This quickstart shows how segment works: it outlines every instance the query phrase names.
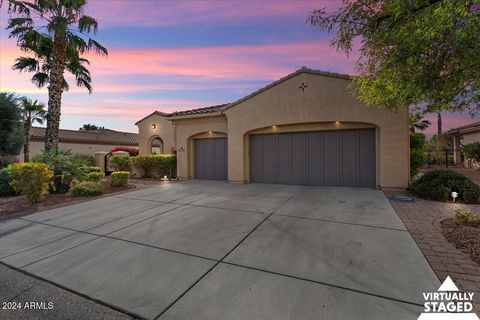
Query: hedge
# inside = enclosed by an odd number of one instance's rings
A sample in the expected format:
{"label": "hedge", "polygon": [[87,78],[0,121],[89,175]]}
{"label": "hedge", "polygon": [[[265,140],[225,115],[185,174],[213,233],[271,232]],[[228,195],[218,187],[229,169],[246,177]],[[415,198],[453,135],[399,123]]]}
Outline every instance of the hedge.
{"label": "hedge", "polygon": [[103,185],[98,182],[85,181],[77,183],[73,186],[71,190],[71,194],[74,196],[97,196],[102,194],[103,192]]}
{"label": "hedge", "polygon": [[84,177],[84,181],[93,182],[100,182],[104,176],[103,172],[89,172],[91,173],[87,173]]}
{"label": "hedge", "polygon": [[452,171],[442,170],[435,170],[427,173],[411,185],[408,190],[419,197],[432,200],[443,201],[448,201],[453,191],[458,193],[457,201],[468,203],[478,203],[480,198],[480,187],[475,184],[475,183],[465,176]]}
{"label": "hedge", "polygon": [[16,192],[26,196],[33,203],[40,201],[45,193],[47,193],[50,179],[53,177],[53,173],[46,164],[40,163],[16,163],[9,165],[7,169],[11,179],[11,185]]}
{"label": "hedge", "polygon": [[118,187],[126,185],[130,176],[130,173],[127,171],[118,171],[112,173],[110,179],[111,177],[111,186],[114,187]]}
{"label": "hedge", "polygon": [[143,170],[144,176],[161,176],[166,175],[170,177],[176,177],[176,166],[177,162],[176,155],[172,154],[170,155],[142,155],[134,157],[130,157],[129,163],[131,167],[135,167]]}
{"label": "hedge", "polygon": [[130,166],[130,156],[126,155],[114,155],[109,159],[110,163],[110,166],[116,170],[117,171],[128,171]]}

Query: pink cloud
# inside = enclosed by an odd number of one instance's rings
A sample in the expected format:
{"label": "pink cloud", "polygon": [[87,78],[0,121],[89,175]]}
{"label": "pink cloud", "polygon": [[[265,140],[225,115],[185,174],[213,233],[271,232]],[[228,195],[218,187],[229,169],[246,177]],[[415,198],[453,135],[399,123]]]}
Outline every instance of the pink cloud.
{"label": "pink cloud", "polygon": [[309,13],[315,9],[326,7],[331,9],[339,6],[338,2],[327,0],[311,0],[295,1],[291,0],[277,1],[222,1],[214,0],[168,1],[126,0],[106,1],[96,0],[88,2],[86,13],[92,15],[100,21],[102,26],[113,26],[124,25],[147,26],[199,25],[203,23],[214,24],[229,24],[241,21],[249,21],[257,19],[292,17],[304,21]]}
{"label": "pink cloud", "polygon": [[[127,49],[111,49],[108,58],[92,55],[88,56],[92,63],[90,70],[94,80],[95,92],[134,92],[162,90],[183,90],[217,88],[229,88],[228,84],[223,83],[222,80],[273,80],[283,76],[304,65],[329,71],[333,70],[348,73],[352,73],[357,56],[353,55],[348,58],[338,53],[325,42],[308,42],[306,43],[291,43],[256,45],[219,46],[205,47],[179,48]],[[27,73],[20,74],[10,68],[14,63],[15,58],[25,54],[18,49],[13,41],[5,40],[2,44],[0,67],[2,74],[0,85],[3,90],[14,91],[25,93],[45,93],[45,90],[38,90],[30,82],[31,75]],[[181,83],[177,82],[168,83],[148,82],[138,83],[119,83],[115,78],[122,76],[143,76],[141,75],[186,77],[193,81]],[[72,92],[83,92],[85,89],[76,89],[72,82]],[[220,83],[220,87],[215,86]]]}

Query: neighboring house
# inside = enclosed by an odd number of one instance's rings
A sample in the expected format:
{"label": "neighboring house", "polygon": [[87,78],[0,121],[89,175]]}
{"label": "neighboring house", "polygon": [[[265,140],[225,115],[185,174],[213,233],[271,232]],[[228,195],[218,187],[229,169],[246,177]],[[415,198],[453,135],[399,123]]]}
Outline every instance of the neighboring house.
{"label": "neighboring house", "polygon": [[446,133],[453,137],[454,164],[461,164],[462,160],[461,159],[461,149],[462,145],[464,145],[476,142],[480,142],[480,121],[455,128],[451,129]]}
{"label": "neighboring house", "polygon": [[310,185],[397,188],[406,188],[409,182],[409,135],[408,114],[406,110],[391,112],[375,107],[366,107],[346,90],[351,76],[303,68],[233,103],[173,113],[154,112],[136,123],[139,128],[139,146],[141,155],[152,153],[152,142],[160,142],[161,153],[170,153],[173,147],[177,150],[178,177],[182,179],[192,179],[196,178],[226,180],[235,183],[268,183]]}
{"label": "neighboring house", "polygon": [[[95,152],[102,151],[109,152],[114,146],[138,146],[138,134],[134,133],[123,132],[106,129],[93,130],[89,131],[81,130],[73,130],[59,129],[59,149],[64,150],[71,150],[72,153],[88,154],[94,156]],[[40,153],[44,148],[45,133],[46,129],[39,127],[32,127],[31,131],[30,156]],[[23,152],[18,159],[23,160]]]}

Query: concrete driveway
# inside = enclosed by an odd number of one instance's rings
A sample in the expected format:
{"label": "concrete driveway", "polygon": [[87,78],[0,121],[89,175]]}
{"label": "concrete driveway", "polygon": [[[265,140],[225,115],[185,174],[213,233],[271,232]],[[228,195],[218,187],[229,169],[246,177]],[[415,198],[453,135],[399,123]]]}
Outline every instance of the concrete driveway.
{"label": "concrete driveway", "polygon": [[436,291],[440,284],[421,252],[381,191],[364,189],[251,184],[247,185],[231,185],[223,182],[203,181],[191,181],[150,188],[34,214],[0,224],[0,260],[4,263],[139,317],[154,319],[416,319],[422,311],[423,291]]}

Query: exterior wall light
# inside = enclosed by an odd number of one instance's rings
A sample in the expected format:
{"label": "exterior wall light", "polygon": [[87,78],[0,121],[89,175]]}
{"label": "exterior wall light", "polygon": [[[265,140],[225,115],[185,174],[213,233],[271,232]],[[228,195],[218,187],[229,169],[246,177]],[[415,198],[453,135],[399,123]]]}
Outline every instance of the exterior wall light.
{"label": "exterior wall light", "polygon": [[335,121],[335,124],[338,125],[340,124],[340,121]]}
{"label": "exterior wall light", "polygon": [[153,124],[151,125],[152,129],[156,129],[156,124]]}
{"label": "exterior wall light", "polygon": [[457,197],[458,197],[458,193],[454,191],[452,193],[451,191],[451,196],[453,200],[454,203]]}

